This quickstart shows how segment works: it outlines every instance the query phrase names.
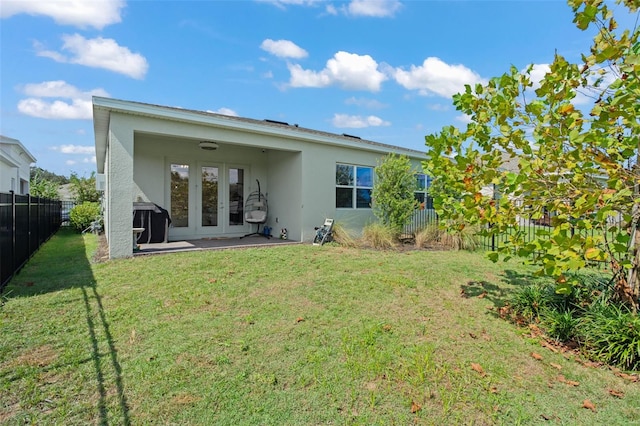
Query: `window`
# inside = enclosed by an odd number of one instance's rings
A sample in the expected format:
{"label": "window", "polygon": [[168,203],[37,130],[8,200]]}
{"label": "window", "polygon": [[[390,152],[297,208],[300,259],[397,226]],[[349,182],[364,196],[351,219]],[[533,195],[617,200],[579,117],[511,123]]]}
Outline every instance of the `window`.
{"label": "window", "polygon": [[373,168],[369,167],[340,164],[336,164],[336,208],[371,208],[371,195],[373,187]]}
{"label": "window", "polygon": [[171,174],[171,188],[170,192],[171,196],[171,218],[173,227],[189,227],[189,166],[180,164],[171,164],[170,168]]}
{"label": "window", "polygon": [[416,176],[417,182],[415,194],[415,198],[420,204],[419,208],[422,210],[427,209],[433,209],[433,200],[429,193],[429,188],[431,187],[432,179],[431,177],[424,174],[418,173]]}

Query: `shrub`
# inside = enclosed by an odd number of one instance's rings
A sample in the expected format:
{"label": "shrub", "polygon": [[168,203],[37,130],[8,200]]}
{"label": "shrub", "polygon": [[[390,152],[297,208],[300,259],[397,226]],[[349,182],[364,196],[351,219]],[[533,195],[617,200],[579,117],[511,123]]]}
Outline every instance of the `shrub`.
{"label": "shrub", "polygon": [[528,321],[537,321],[542,311],[548,309],[553,306],[553,302],[555,298],[555,288],[546,283],[544,284],[532,284],[518,290],[509,302],[514,313]]}
{"label": "shrub", "polygon": [[551,282],[537,283],[520,289],[509,301],[512,311],[516,316],[529,322],[537,322],[544,333],[549,337],[558,341],[578,343],[587,357],[615,366],[633,370],[640,370],[640,317],[618,302],[613,287],[601,273],[579,273],[570,278],[578,283],[573,286],[570,295],[557,294],[555,284]]}
{"label": "shrub", "polygon": [[573,340],[576,334],[577,327],[580,322],[580,318],[576,316],[573,310],[560,310],[552,308],[548,308],[546,309],[542,309],[540,315],[541,325],[546,335],[551,338],[563,342],[568,342]]}
{"label": "shrub", "polygon": [[584,349],[590,357],[612,365],[631,370],[640,370],[640,317],[627,309],[613,304],[597,302],[584,314],[579,333]]}
{"label": "shrub", "polygon": [[85,202],[72,208],[69,214],[70,225],[80,232],[90,227],[94,221],[101,220],[100,214],[101,212],[100,204],[95,202]]}
{"label": "shrub", "polygon": [[415,191],[417,187],[416,174],[411,168],[411,162],[407,156],[390,153],[375,169],[376,178],[372,192],[373,204],[373,211],[377,218],[397,236],[401,234],[404,227],[409,221],[418,204],[415,198]]}
{"label": "shrub", "polygon": [[388,249],[396,246],[397,242],[395,230],[388,226],[375,222],[364,227],[362,237],[363,243],[377,249]]}
{"label": "shrub", "polygon": [[584,309],[588,309],[593,303],[605,303],[616,298],[615,290],[611,282],[609,277],[601,273],[591,272],[583,272],[579,274],[572,275],[567,279],[578,282],[573,286],[570,294],[572,303],[577,307]]}

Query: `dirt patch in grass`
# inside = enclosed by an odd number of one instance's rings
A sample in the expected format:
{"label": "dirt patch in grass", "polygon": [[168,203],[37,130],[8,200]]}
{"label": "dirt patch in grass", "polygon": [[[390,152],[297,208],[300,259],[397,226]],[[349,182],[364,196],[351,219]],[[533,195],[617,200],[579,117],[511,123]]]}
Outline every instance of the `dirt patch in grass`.
{"label": "dirt patch in grass", "polygon": [[195,403],[201,400],[202,399],[201,397],[197,397],[189,394],[180,394],[172,398],[172,402],[175,404],[180,405],[186,405]]}
{"label": "dirt patch in grass", "polygon": [[98,245],[95,253],[92,260],[96,263],[99,263],[107,261],[109,259],[108,246],[105,234],[99,234],[97,237]]}
{"label": "dirt patch in grass", "polygon": [[12,418],[21,411],[21,407],[19,401],[5,401],[2,406],[0,412],[0,424],[3,424]]}
{"label": "dirt patch in grass", "polygon": [[12,363],[15,365],[29,366],[34,367],[44,367],[50,365],[58,358],[58,354],[51,345],[44,345],[33,349],[29,349],[24,353],[15,358]]}

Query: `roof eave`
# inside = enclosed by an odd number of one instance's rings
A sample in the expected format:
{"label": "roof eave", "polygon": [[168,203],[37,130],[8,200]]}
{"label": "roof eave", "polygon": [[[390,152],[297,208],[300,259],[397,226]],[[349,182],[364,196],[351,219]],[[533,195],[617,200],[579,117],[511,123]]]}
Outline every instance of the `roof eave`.
{"label": "roof eave", "polygon": [[279,125],[269,125],[257,120],[236,118],[217,114],[134,102],[93,96],[94,129],[96,140],[96,159],[98,166],[98,173],[103,173],[110,113],[114,111],[130,114],[146,116],[191,123],[278,137],[325,144],[383,153],[393,152],[408,155],[412,157],[425,157],[425,152],[359,139],[321,132],[315,133],[309,129]]}

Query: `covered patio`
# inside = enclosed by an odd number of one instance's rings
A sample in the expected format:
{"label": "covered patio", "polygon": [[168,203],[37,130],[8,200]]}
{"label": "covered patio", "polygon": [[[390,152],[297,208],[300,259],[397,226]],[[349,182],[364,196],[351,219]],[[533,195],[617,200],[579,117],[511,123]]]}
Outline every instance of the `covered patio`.
{"label": "covered patio", "polygon": [[207,238],[194,240],[172,241],[165,243],[139,244],[139,250],[134,251],[134,256],[139,256],[182,252],[191,251],[213,250],[236,249],[258,247],[268,247],[285,245],[302,244],[300,241],[284,240],[276,237],[268,238],[261,236],[250,236],[242,238],[237,237],[227,238]]}

